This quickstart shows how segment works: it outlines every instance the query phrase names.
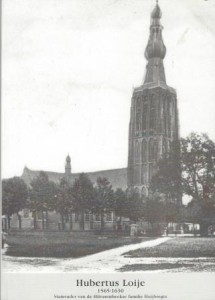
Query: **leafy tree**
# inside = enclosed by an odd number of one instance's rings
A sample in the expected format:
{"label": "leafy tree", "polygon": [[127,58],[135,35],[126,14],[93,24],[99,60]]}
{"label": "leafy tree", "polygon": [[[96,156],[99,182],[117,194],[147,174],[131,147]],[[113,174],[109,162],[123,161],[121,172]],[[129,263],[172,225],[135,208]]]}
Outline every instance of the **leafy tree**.
{"label": "leafy tree", "polygon": [[150,189],[153,193],[158,193],[163,195],[164,199],[168,202],[174,202],[181,205],[182,194],[182,190],[181,181],[182,180],[181,173],[180,152],[180,148],[179,141],[176,141],[171,144],[171,148],[169,152],[164,154],[164,157],[159,161],[158,166],[158,171],[153,177],[151,182]]}
{"label": "leafy tree", "polygon": [[180,207],[174,202],[166,201],[162,203],[162,221],[166,223],[167,233],[168,236],[168,229],[169,223],[175,223],[181,220],[179,219],[180,215]]}
{"label": "leafy tree", "polygon": [[[154,192],[158,192],[164,196],[164,199],[170,202],[174,200],[177,205],[180,201],[182,193],[185,195],[191,196],[193,201],[195,202],[193,206],[190,206],[186,212],[187,217],[187,221],[191,221],[193,218],[198,220],[201,230],[201,235],[207,235],[207,229],[209,225],[215,222],[215,143],[205,134],[192,133],[186,138],[180,140],[180,148],[177,144],[173,144],[170,152],[165,155],[163,159],[159,163],[159,169],[157,174],[152,179],[151,190]],[[179,207],[178,208],[178,212],[183,210]]]}
{"label": "leafy tree", "polygon": [[158,196],[153,195],[152,197],[148,197],[144,205],[144,220],[151,224],[152,235],[153,234],[157,234],[155,226],[156,223],[160,223],[163,222],[164,218],[164,204],[160,197]]}
{"label": "leafy tree", "polygon": [[48,175],[45,172],[41,171],[38,176],[34,179],[32,180],[31,184],[30,197],[30,201],[29,206],[32,212],[33,212],[34,220],[34,227],[36,230],[36,214],[40,212],[42,219],[42,228],[44,231],[45,227],[45,223],[44,212],[46,215],[46,221],[47,219],[48,210],[53,210],[55,207],[56,194],[57,190],[56,186],[54,182],[49,181]]}
{"label": "leafy tree", "polygon": [[21,228],[21,217],[18,212],[24,208],[25,208],[28,194],[27,187],[25,183],[21,178],[17,177],[15,177],[2,181],[2,211],[3,215],[6,215],[8,219],[8,226],[10,229],[10,219],[12,215],[16,213],[18,217],[19,221],[19,228]]}
{"label": "leafy tree", "polygon": [[134,189],[132,189],[128,191],[127,196],[127,207],[125,217],[131,218],[129,219],[132,221],[137,222],[138,220],[143,218],[144,207],[143,204],[143,199],[140,198],[139,192]]}
{"label": "leafy tree", "polygon": [[183,175],[182,184],[184,193],[192,197],[193,201],[197,204],[201,212],[198,213],[201,235],[207,235],[208,227],[211,223],[215,222],[215,143],[205,134],[191,133],[186,139],[182,139],[181,143],[182,155],[181,159],[182,163],[182,169]]}
{"label": "leafy tree", "polygon": [[189,203],[188,204],[185,211],[186,217],[185,215],[186,220],[188,220],[193,224],[193,228],[194,228],[194,224],[198,224],[201,223],[202,217],[203,217],[202,212],[201,202],[197,201],[194,200]]}
{"label": "leafy tree", "polygon": [[100,214],[101,224],[101,231],[103,231],[105,226],[104,219],[105,214],[114,210],[114,195],[112,187],[110,184],[110,183],[107,178],[102,177],[98,177],[97,180],[96,192],[96,196],[93,207],[92,211],[95,213]]}
{"label": "leafy tree", "polygon": [[69,217],[73,208],[73,196],[71,190],[66,181],[65,178],[63,178],[60,183],[57,187],[56,191],[54,207],[53,207],[57,213],[58,212],[61,216],[62,226],[63,231],[65,228],[65,219]]}
{"label": "leafy tree", "polygon": [[114,193],[114,210],[117,217],[118,215],[119,219],[118,229],[121,229],[121,223],[123,215],[125,218],[128,214],[129,207],[128,206],[127,196],[126,194],[123,190],[118,188]]}
{"label": "leafy tree", "polygon": [[78,179],[76,179],[72,187],[71,191],[73,199],[73,209],[81,213],[81,226],[84,231],[84,214],[86,210],[91,210],[94,202],[95,196],[95,190],[92,183],[85,173],[80,174],[80,175]]}

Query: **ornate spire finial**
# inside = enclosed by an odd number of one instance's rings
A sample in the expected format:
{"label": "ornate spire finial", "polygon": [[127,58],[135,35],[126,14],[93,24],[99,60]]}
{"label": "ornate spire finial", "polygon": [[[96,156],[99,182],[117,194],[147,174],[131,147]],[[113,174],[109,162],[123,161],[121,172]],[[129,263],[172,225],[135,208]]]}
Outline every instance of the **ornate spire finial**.
{"label": "ornate spire finial", "polygon": [[161,16],[162,18],[162,13],[159,5],[158,4],[158,0],[156,0],[156,5],[153,10],[151,14],[150,34],[147,46],[145,52],[145,56],[148,61],[147,71],[145,79],[145,83],[159,81],[165,82],[165,74],[163,64],[163,59],[165,58],[166,52],[166,48],[163,41],[162,36],[162,30],[163,28],[160,22]]}

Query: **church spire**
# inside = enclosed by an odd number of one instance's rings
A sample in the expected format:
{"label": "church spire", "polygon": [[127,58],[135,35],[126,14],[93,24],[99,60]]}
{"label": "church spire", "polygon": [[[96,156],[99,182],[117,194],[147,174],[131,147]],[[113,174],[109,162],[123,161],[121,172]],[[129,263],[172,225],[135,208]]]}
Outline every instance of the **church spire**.
{"label": "church spire", "polygon": [[65,169],[65,178],[68,183],[71,175],[71,159],[69,155],[69,153],[66,158]]}
{"label": "church spire", "polygon": [[148,61],[145,79],[143,84],[149,83],[162,82],[166,83],[165,73],[163,63],[163,59],[165,58],[166,52],[166,48],[163,41],[162,37],[162,33],[163,27],[160,22],[160,20],[162,16],[162,14],[158,1],[156,1],[156,5],[153,10],[151,14],[150,36],[149,37],[148,43],[145,50],[145,56]]}

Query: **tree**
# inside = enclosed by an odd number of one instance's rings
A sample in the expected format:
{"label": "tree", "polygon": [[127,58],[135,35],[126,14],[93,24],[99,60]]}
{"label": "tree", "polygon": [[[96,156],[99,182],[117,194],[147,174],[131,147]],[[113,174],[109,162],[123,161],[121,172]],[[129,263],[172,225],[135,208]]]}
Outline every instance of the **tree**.
{"label": "tree", "polygon": [[174,202],[168,201],[164,201],[162,204],[162,221],[166,223],[167,232],[167,236],[168,234],[169,223],[175,223],[179,221],[180,221],[180,207]]}
{"label": "tree", "polygon": [[49,181],[48,175],[45,172],[41,171],[38,176],[34,179],[33,179],[31,183],[30,198],[29,208],[30,208],[33,214],[34,218],[34,226],[35,230],[37,228],[36,221],[36,214],[39,213],[41,214],[42,222],[42,228],[44,231],[45,227],[45,221],[44,212],[46,215],[46,219],[47,221],[48,210],[53,210],[55,207],[56,196],[57,188],[54,182]]}
{"label": "tree", "polygon": [[194,200],[189,203],[188,204],[186,208],[185,215],[186,213],[186,219],[193,224],[193,230],[195,224],[200,224],[203,216],[202,213],[201,203],[198,201],[197,201]]}
{"label": "tree", "polygon": [[150,189],[152,193],[158,193],[162,195],[166,201],[170,203],[174,202],[181,205],[182,193],[182,182],[181,171],[180,152],[180,148],[179,141],[174,141],[176,142],[172,142],[171,147],[169,152],[164,154],[163,158],[159,161],[158,166],[158,171],[152,178],[151,182]]}
{"label": "tree", "polygon": [[138,191],[134,189],[132,189],[127,192],[127,205],[126,214],[125,216],[129,218],[131,221],[136,222],[141,219],[143,218],[143,213],[144,209],[143,202],[144,204],[144,199],[141,198]]}
{"label": "tree", "polygon": [[82,173],[80,175],[78,179],[76,179],[72,187],[71,191],[73,199],[73,209],[81,213],[81,226],[84,231],[84,214],[86,210],[91,210],[94,202],[95,196],[95,190],[92,183],[86,174]]}
{"label": "tree", "polygon": [[25,208],[28,194],[27,187],[25,183],[21,178],[17,177],[13,177],[13,178],[5,180],[2,181],[2,211],[3,215],[6,215],[8,219],[8,226],[10,229],[10,217],[14,214],[16,213],[18,217],[19,221],[19,228],[21,228],[21,217],[18,212],[24,208]]}
{"label": "tree", "polygon": [[56,194],[55,198],[56,198],[54,205],[54,207],[55,211],[59,213],[61,217],[62,225],[62,230],[66,229],[65,228],[65,219],[69,217],[73,208],[73,196],[70,188],[65,180],[65,178],[63,178],[60,183],[60,184],[57,185]]}
{"label": "tree", "polygon": [[181,155],[182,167],[182,184],[184,193],[192,197],[192,201],[194,201],[198,206],[201,212],[202,213],[198,213],[200,227],[200,231],[201,235],[207,235],[208,227],[211,223],[215,222],[215,143],[205,134],[191,133],[189,136],[181,141],[182,157]]}
{"label": "tree", "polygon": [[151,224],[151,231],[153,235],[158,234],[158,232],[156,232],[155,224],[163,222],[164,218],[164,204],[160,197],[155,195],[148,197],[145,203],[144,204],[144,220]]}
{"label": "tree", "polygon": [[101,231],[103,231],[105,226],[104,219],[105,214],[114,210],[114,195],[111,184],[110,183],[107,178],[102,177],[98,177],[97,180],[96,192],[96,196],[93,207],[92,211],[100,215],[101,223]]}
{"label": "tree", "polygon": [[116,216],[120,217],[119,218],[118,227],[118,229],[121,229],[121,223],[123,215],[126,218],[129,207],[128,209],[128,206],[127,196],[126,194],[123,190],[118,188],[114,193],[114,209]]}

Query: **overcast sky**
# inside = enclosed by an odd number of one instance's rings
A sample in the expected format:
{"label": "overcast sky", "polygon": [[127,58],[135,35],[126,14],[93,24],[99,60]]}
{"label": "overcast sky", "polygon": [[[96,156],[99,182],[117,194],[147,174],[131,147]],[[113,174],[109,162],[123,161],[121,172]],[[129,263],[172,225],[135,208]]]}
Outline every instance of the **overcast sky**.
{"label": "overcast sky", "polygon": [[[127,167],[129,113],[133,87],[141,85],[144,77],[146,63],[144,52],[149,34],[150,14],[156,2],[151,0],[3,0],[3,25],[2,118],[2,160],[3,164],[2,178],[21,174],[26,164],[30,169],[63,172],[65,157],[69,153],[72,160],[72,171],[76,172]],[[159,0],[163,14],[162,23],[164,27],[163,36],[168,52],[164,62],[168,84],[177,90],[179,107],[181,136],[185,136],[192,131],[207,132],[211,138],[215,139],[215,15],[215,0]]]}

